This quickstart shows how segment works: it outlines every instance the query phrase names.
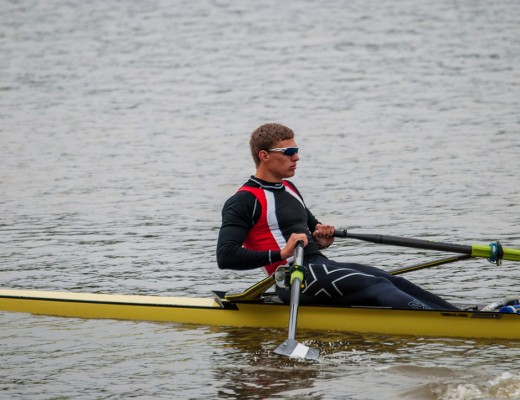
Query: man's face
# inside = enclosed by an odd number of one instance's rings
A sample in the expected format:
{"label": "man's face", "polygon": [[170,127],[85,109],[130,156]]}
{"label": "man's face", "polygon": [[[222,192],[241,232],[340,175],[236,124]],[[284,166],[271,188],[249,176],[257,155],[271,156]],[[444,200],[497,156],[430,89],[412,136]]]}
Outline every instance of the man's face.
{"label": "man's face", "polygon": [[[296,171],[297,165],[299,159],[298,152],[288,156],[281,151],[273,151],[268,152],[269,157],[266,166],[272,174],[280,179],[287,178],[294,176]],[[294,139],[290,139],[277,142],[271,149],[285,149],[298,147]],[[292,150],[288,150],[289,154]]]}

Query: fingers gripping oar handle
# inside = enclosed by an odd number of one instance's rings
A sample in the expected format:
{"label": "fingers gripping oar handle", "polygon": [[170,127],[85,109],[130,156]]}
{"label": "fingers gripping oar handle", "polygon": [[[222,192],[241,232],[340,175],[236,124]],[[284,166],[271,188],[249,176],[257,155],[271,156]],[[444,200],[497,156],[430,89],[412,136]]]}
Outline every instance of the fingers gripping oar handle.
{"label": "fingers gripping oar handle", "polygon": [[520,261],[520,250],[502,247],[499,242],[492,243],[488,246],[482,245],[463,245],[429,241],[420,239],[408,238],[393,236],[373,234],[359,234],[347,232],[346,230],[335,230],[334,237],[351,238],[379,244],[392,245],[430,250],[443,251],[464,254],[474,257],[488,258],[490,261],[499,263],[502,259],[513,261]]}

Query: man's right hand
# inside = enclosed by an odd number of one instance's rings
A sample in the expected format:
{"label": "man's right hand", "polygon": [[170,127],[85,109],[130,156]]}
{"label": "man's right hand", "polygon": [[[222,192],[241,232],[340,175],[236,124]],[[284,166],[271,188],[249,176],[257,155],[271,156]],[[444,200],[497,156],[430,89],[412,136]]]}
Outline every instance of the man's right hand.
{"label": "man's right hand", "polygon": [[308,243],[308,239],[306,234],[302,233],[293,233],[289,238],[285,247],[281,250],[280,254],[282,259],[284,260],[294,255],[294,252],[298,241],[303,241],[304,245],[304,248]]}

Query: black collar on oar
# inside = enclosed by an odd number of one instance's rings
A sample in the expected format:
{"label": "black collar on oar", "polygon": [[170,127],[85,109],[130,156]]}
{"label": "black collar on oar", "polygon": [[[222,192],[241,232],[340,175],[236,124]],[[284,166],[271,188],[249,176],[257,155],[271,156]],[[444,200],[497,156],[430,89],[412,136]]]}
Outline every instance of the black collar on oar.
{"label": "black collar on oar", "polygon": [[436,242],[418,239],[384,235],[372,234],[359,234],[347,232],[346,230],[336,230],[333,237],[351,238],[379,244],[392,245],[430,250],[450,252],[464,254],[473,257],[479,257],[486,258],[491,262],[500,266],[502,259],[513,261],[520,261],[520,250],[502,247],[499,242],[492,243],[488,246],[482,245],[465,245]]}
{"label": "black collar on oar", "polygon": [[288,339],[274,350],[275,354],[296,358],[301,358],[309,360],[316,360],[319,356],[319,351],[299,343],[295,338],[298,313],[300,290],[302,284],[304,280],[303,265],[303,257],[304,253],[303,248],[303,242],[299,241],[295,249],[294,263],[291,268],[290,283],[291,287],[290,298],[290,313],[288,333]]}

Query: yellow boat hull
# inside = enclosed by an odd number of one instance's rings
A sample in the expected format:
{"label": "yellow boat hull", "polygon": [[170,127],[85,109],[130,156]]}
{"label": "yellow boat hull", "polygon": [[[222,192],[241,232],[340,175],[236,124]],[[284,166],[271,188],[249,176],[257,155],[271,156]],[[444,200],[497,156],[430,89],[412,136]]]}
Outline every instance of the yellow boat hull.
{"label": "yellow boat hull", "polygon": [[[67,317],[154,321],[238,327],[288,328],[289,306],[281,304],[256,302],[232,302],[222,299],[157,296],[100,294],[72,293],[29,290],[0,290],[0,310],[7,311]],[[468,311],[402,310],[383,308],[329,306],[309,306],[303,305],[299,307],[298,322],[298,329],[393,335],[406,335],[430,337],[491,338],[499,339],[520,340],[520,315],[491,312]]]}

